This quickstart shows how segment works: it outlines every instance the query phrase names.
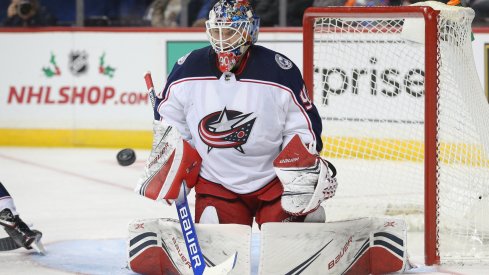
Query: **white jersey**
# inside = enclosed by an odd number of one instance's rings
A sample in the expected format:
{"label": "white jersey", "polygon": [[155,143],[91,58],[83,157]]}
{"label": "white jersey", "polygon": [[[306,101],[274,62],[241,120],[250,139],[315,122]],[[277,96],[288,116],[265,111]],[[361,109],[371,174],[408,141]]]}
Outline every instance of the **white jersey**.
{"label": "white jersey", "polygon": [[207,180],[222,185],[229,190],[239,194],[246,194],[260,189],[276,177],[272,163],[283,147],[295,134],[299,134],[304,143],[316,142],[318,151],[323,147],[320,139],[321,123],[318,112],[309,99],[299,70],[292,62],[282,55],[260,46],[251,46],[236,74],[219,72],[216,65],[216,55],[210,47],[194,51],[179,59],[168,78],[165,88],[157,100],[155,118],[164,120],[178,129],[184,138],[196,148],[202,158],[201,176]]}

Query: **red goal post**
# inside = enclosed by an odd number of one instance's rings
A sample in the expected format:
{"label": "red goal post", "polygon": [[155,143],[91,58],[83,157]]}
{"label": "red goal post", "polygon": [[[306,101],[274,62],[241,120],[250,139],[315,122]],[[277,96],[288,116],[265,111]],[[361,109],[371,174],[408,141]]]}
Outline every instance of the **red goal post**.
{"label": "red goal post", "polygon": [[[411,80],[407,73],[402,82],[402,60],[397,67],[386,64],[384,70],[379,70],[380,58],[389,59],[403,58],[408,55],[385,54],[382,47],[372,46],[365,55],[371,55],[370,62],[356,67],[351,64],[362,57],[361,53],[355,54],[366,49],[360,45],[377,44],[388,44],[399,45],[413,42],[390,42],[390,33],[397,35],[401,33],[403,28],[407,28],[410,19],[424,19],[424,29],[415,29],[424,33],[424,41],[414,43],[417,50],[421,44],[424,54],[422,62],[424,72],[419,74],[423,84],[421,97],[424,98],[422,105],[424,115],[419,124],[424,126],[423,136],[419,146],[424,152],[416,153],[421,157],[424,197],[423,201],[424,221],[424,245],[425,261],[427,265],[440,264],[440,246],[445,250],[445,245],[440,243],[440,226],[448,226],[440,221],[440,185],[440,173],[446,170],[439,167],[446,154],[445,145],[466,143],[458,140],[451,143],[440,140],[440,124],[446,124],[439,116],[441,106],[445,108],[439,93],[446,80],[439,80],[445,74],[441,72],[440,39],[446,39],[440,32],[440,11],[427,6],[404,6],[400,7],[313,7],[306,10],[303,21],[303,73],[306,86],[319,111],[327,113],[329,109],[340,110],[332,102],[343,96],[351,96],[351,101],[368,93],[370,97],[363,101],[382,98],[379,94],[388,95],[397,101],[410,85],[419,86],[420,80],[410,84],[406,80]],[[328,146],[329,131],[323,131],[326,153],[328,149],[340,151],[332,156],[351,160],[367,151],[372,152],[372,148],[383,147],[386,151],[405,150],[396,145],[387,145],[386,140],[392,141],[393,139],[366,138],[358,134],[352,134],[345,139],[352,143],[339,150],[337,145],[344,143],[345,130],[330,139],[336,143]],[[368,116],[372,111],[369,110],[392,104],[383,98],[379,107],[374,102],[360,117],[351,117],[352,111],[348,115],[333,117],[335,115],[321,114],[324,125],[362,121],[356,126],[368,128],[374,125],[387,124],[391,121],[396,121],[394,128],[406,128],[407,119],[390,117],[380,118],[375,113],[373,118]],[[384,152],[368,156],[362,155],[361,159],[379,163],[394,159],[393,157],[379,158]],[[380,37],[364,42],[360,40],[367,36],[362,33]],[[370,81],[369,89],[362,90],[360,81]],[[475,165],[479,168],[487,165],[487,155],[484,155],[483,163]],[[335,61],[329,58],[334,55],[340,55],[343,60]],[[371,148],[362,148],[361,153],[351,151],[364,145]],[[396,144],[403,144],[404,137],[396,138]],[[401,193],[405,189],[392,189],[393,193]],[[344,101],[344,109],[350,108],[348,101]],[[359,43],[360,50],[355,50],[354,43]],[[406,159],[397,158],[396,161],[406,162]],[[406,67],[411,61],[406,57]],[[488,191],[482,187],[481,194]],[[485,170],[482,178],[487,179]],[[329,204],[335,204],[334,198]],[[326,69],[329,64],[336,64]],[[391,201],[384,205],[392,205]],[[386,129],[388,134],[393,131]],[[381,41],[386,38],[389,42]],[[448,252],[449,257],[454,253]],[[350,215],[345,218],[356,217]],[[462,164],[467,167],[467,162]],[[409,184],[404,182],[404,187]],[[320,59],[315,55],[321,55]],[[384,88],[378,88],[384,84]],[[339,177],[340,187],[342,183]],[[363,36],[358,38],[353,36]]]}

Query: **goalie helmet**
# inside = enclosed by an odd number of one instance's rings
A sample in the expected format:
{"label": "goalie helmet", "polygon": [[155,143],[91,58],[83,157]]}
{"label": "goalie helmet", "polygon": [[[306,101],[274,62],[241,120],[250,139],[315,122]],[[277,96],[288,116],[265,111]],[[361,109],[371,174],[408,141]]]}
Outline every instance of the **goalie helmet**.
{"label": "goalie helmet", "polygon": [[206,22],[206,32],[214,51],[218,54],[219,68],[222,72],[230,72],[239,61],[242,55],[246,52],[250,45],[257,41],[259,26],[259,19],[255,14],[248,1],[249,0],[219,0],[210,11],[209,18]]}

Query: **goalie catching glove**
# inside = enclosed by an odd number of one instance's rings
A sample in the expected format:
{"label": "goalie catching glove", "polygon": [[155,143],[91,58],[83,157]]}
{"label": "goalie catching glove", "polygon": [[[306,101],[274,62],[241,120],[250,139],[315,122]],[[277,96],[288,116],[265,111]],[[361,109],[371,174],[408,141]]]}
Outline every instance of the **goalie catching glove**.
{"label": "goalie catching glove", "polygon": [[140,179],[135,190],[141,195],[157,201],[164,201],[170,205],[177,199],[181,186],[182,182],[185,182],[188,191],[195,186],[198,177],[201,164],[201,158],[197,151],[186,141],[182,137],[176,128],[163,121],[154,120],[153,123],[153,143],[152,150],[148,159],[143,175]]}
{"label": "goalie catching glove", "polygon": [[314,146],[309,149],[303,144],[299,136],[295,135],[273,162],[274,169],[283,186],[283,192],[281,202],[282,208],[289,214],[298,216],[305,215],[314,211],[320,206],[321,202],[334,196],[337,187],[336,174],[336,169],[332,164],[319,156],[310,152]]}

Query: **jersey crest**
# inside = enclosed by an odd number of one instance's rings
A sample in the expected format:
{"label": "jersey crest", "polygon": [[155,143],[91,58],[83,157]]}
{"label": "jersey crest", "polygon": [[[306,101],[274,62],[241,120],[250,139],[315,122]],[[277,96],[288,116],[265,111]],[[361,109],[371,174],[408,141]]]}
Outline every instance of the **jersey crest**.
{"label": "jersey crest", "polygon": [[291,68],[292,68],[293,64],[290,60],[286,58],[279,54],[275,54],[275,59],[277,63],[282,69],[287,70]]}
{"label": "jersey crest", "polygon": [[222,111],[217,111],[205,116],[199,123],[198,129],[200,138],[208,147],[208,153],[214,148],[233,148],[244,154],[245,153],[242,147],[247,141],[253,127],[256,118],[250,117],[253,113],[244,114],[241,112],[233,110],[229,110],[225,107]]}

